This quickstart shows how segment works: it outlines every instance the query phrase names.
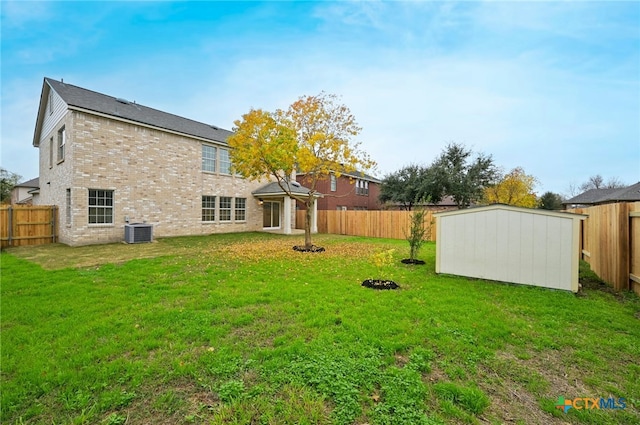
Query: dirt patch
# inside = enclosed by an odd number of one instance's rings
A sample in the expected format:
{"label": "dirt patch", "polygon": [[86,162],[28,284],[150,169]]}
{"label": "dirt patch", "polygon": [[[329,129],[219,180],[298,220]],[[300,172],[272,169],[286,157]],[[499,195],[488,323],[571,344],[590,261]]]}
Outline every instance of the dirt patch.
{"label": "dirt patch", "polygon": [[528,353],[525,359],[519,358],[510,351],[504,351],[497,353],[493,363],[479,367],[479,386],[491,399],[491,404],[485,413],[486,416],[498,418],[502,423],[513,423],[520,422],[534,425],[563,424],[569,423],[561,418],[557,418],[546,412],[540,406],[540,399],[556,399],[560,396],[567,396],[587,394],[592,393],[579,378],[579,371],[563,360],[562,352],[550,351]]}

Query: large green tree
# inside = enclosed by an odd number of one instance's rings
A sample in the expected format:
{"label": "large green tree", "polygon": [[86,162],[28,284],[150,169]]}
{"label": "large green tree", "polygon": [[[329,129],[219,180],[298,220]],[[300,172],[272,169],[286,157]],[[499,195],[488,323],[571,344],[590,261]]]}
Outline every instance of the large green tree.
{"label": "large green tree", "polygon": [[427,169],[423,166],[415,164],[410,164],[395,172],[391,173],[384,177],[380,186],[380,191],[379,200],[383,203],[390,203],[399,204],[401,209],[410,211],[414,205],[423,198],[423,189],[425,176]]}
{"label": "large green tree", "polygon": [[558,210],[562,209],[562,197],[558,194],[548,191],[540,197],[539,202],[539,208],[547,210]]}
{"label": "large green tree", "polygon": [[10,201],[11,197],[11,191],[18,183],[21,178],[21,176],[15,173],[9,171],[4,168],[0,168],[0,203],[5,203]]}
{"label": "large green tree", "polygon": [[[245,178],[258,181],[264,178],[275,180],[283,191],[290,197],[303,203],[306,207],[305,224],[305,248],[311,248],[311,216],[314,203],[317,195],[317,182],[330,178],[330,174],[352,173],[357,171],[365,172],[376,165],[354,140],[361,130],[349,108],[337,102],[337,95],[322,93],[318,95],[301,97],[290,106],[287,111],[279,110],[272,112],[252,109],[239,120],[235,120],[234,134],[228,138],[234,170]],[[306,184],[310,190],[307,194],[302,195],[294,191],[290,183],[294,171],[306,174],[309,178]]]}
{"label": "large green tree", "polygon": [[[467,208],[471,203],[480,201],[483,197],[484,189],[495,182],[498,175],[498,171],[490,154],[476,153],[459,143],[449,143],[441,154],[434,162],[430,168],[430,184],[434,187],[429,191],[437,193],[440,189],[442,194],[451,196],[459,208]],[[434,202],[441,198],[433,197]]]}

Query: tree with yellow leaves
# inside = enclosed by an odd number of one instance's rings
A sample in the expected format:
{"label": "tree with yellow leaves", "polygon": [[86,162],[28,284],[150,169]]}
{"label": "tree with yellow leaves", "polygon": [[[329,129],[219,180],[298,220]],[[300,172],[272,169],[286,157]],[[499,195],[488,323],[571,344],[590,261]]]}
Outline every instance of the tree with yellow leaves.
{"label": "tree with yellow leaves", "polygon": [[485,202],[490,203],[499,203],[516,206],[531,208],[536,208],[538,201],[534,189],[537,183],[537,179],[533,176],[527,175],[521,167],[516,167],[508,173],[501,177],[495,185],[490,186],[485,189],[484,196]]}
{"label": "tree with yellow leaves", "polygon": [[[343,173],[352,173],[357,170],[362,172],[371,169],[375,164],[366,153],[360,150],[360,144],[352,140],[361,130],[354,117],[346,106],[337,103],[337,96],[324,93],[318,95],[301,97],[290,106],[287,111],[277,110],[273,112],[253,109],[234,122],[234,134],[227,139],[231,150],[231,158],[234,170],[245,178],[258,181],[264,178],[274,179],[282,190],[290,197],[303,203],[306,207],[305,224],[305,248],[311,249],[311,215],[314,203],[318,194],[316,188],[319,181],[326,179],[333,173],[337,178]],[[307,184],[309,192],[303,195],[293,191],[290,182],[294,172],[305,173],[309,178]]]}

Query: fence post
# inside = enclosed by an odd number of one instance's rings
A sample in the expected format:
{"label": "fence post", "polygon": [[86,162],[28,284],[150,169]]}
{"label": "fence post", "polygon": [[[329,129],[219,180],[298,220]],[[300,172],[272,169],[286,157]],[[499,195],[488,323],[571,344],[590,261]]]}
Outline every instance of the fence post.
{"label": "fence post", "polygon": [[11,247],[12,245],[13,223],[13,206],[9,204],[8,211],[8,246]]}

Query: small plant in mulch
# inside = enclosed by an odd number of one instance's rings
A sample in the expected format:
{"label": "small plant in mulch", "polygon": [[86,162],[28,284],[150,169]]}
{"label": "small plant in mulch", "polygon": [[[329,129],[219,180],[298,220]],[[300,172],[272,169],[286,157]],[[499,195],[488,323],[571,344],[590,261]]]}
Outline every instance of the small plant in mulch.
{"label": "small plant in mulch", "polygon": [[424,242],[430,240],[431,230],[431,224],[425,227],[424,219],[426,214],[426,210],[415,210],[410,217],[410,223],[408,232],[405,235],[410,247],[410,258],[401,260],[403,264],[423,265],[426,263],[422,260],[417,259],[417,256]]}
{"label": "small plant in mulch", "polygon": [[[386,273],[390,273],[389,270],[393,263],[393,255],[395,251],[394,249],[389,249],[391,250],[381,251],[376,253],[371,256],[371,260],[376,267],[377,268],[378,276],[382,276]],[[391,280],[385,279],[368,279],[362,282],[362,286],[374,289],[398,289],[399,287],[396,283]]]}

